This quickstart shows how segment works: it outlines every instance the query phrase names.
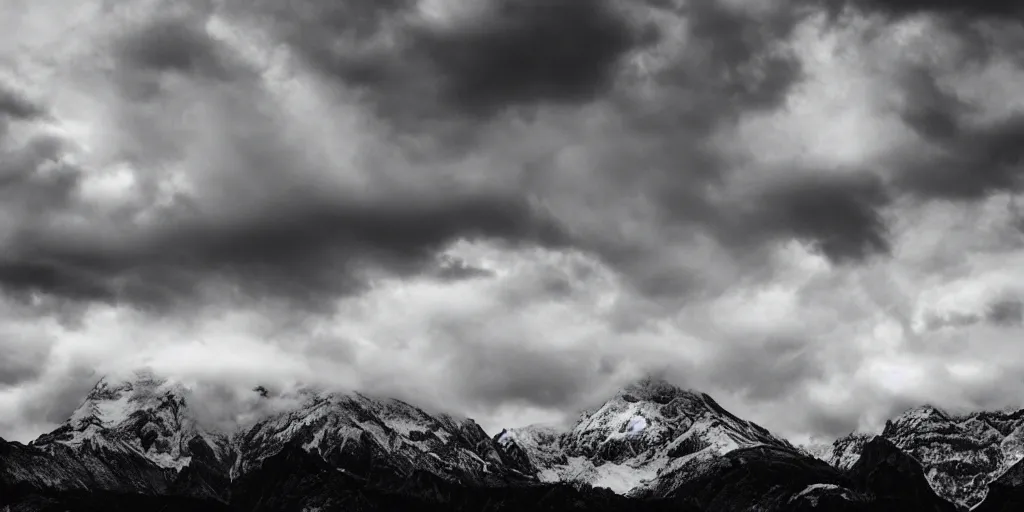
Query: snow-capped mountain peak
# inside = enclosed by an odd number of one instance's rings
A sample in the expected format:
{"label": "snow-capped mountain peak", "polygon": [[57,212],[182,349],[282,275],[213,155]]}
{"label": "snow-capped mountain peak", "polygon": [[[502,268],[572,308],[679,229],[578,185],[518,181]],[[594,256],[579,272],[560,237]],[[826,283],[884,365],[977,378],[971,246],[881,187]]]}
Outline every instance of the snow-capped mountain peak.
{"label": "snow-capped mountain peak", "polygon": [[941,409],[929,404],[921,405],[907,410],[893,419],[888,421],[885,428],[892,431],[935,428],[934,427],[948,423],[953,420],[950,415]]}
{"label": "snow-capped mountain peak", "polygon": [[86,398],[65,423],[52,432],[45,434],[31,443],[35,446],[50,450],[56,444],[78,449],[85,447],[102,448],[116,451],[137,453],[163,468],[181,469],[190,463],[193,449],[189,446],[197,438],[219,458],[226,458],[227,436],[203,429],[188,411],[187,402],[189,390],[179,382],[158,378],[148,371],[139,371],[126,380],[101,379],[88,394]]}
{"label": "snow-capped mountain peak", "polygon": [[134,413],[139,411],[168,409],[172,414],[172,419],[181,422],[180,412],[185,406],[186,388],[178,383],[158,379],[147,373],[138,373],[136,378],[119,382],[102,378],[88,394],[85,400],[70,416],[68,423],[77,426],[103,428],[115,428],[126,420]]}
{"label": "snow-capped mountain peak", "polygon": [[599,407],[583,412],[573,428],[561,433],[537,427],[507,430],[497,437],[499,444],[506,453],[525,452],[541,480],[580,482],[626,494],[642,489],[658,477],[739,448],[766,444],[789,447],[788,443],[773,436],[765,429],[733,416],[706,394],[680,388],[658,379],[645,378],[624,387]]}

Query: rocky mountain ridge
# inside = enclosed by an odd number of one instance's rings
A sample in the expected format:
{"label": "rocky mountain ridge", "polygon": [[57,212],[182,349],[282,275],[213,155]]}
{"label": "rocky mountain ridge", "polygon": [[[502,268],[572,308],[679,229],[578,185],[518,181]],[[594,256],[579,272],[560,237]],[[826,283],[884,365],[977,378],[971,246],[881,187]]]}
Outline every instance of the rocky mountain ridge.
{"label": "rocky mountain ridge", "polygon": [[[353,393],[308,393],[301,404],[236,432],[219,432],[197,422],[186,388],[144,372],[125,382],[101,380],[64,425],[26,445],[0,440],[0,511],[145,509],[243,511],[270,510],[393,510],[397,507],[430,510],[536,510],[538,502],[550,505],[549,510],[751,510],[956,510],[954,506],[932,491],[942,467],[927,460],[923,468],[913,453],[915,433],[939,429],[945,419],[927,414],[898,419],[880,436],[839,439],[829,453],[834,465],[815,458],[759,426],[730,414],[708,395],[649,378],[627,386],[599,406],[582,413],[573,427],[563,430],[541,426],[507,429],[490,438],[473,420],[429,413],[402,401]],[[994,486],[993,499],[1011,502],[1019,496],[1019,481],[1008,471],[980,484]],[[1009,450],[1017,428],[1013,417],[983,416]],[[903,483],[896,487],[885,484],[894,478]],[[956,480],[957,490],[972,488]],[[998,436],[990,433],[984,439],[994,442]],[[1005,454],[998,464],[1009,467]],[[986,432],[976,421],[972,429]]]}
{"label": "rocky mountain ridge", "polygon": [[[937,494],[965,508],[970,508],[980,503],[986,496],[989,483],[993,482],[1024,457],[1024,411],[998,411],[978,412],[962,415],[952,415],[934,406],[925,405],[911,409],[888,421],[879,435],[921,462],[930,485]],[[837,439],[823,459],[840,468],[850,468],[859,458],[863,447],[870,434],[857,433]]]}

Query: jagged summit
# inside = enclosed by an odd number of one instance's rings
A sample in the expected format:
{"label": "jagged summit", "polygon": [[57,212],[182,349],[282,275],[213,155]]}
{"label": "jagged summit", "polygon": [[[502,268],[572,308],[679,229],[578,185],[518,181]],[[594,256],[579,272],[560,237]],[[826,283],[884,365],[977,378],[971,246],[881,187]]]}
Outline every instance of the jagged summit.
{"label": "jagged summit", "polygon": [[506,454],[518,457],[521,452],[537,470],[539,479],[546,481],[570,481],[608,488],[620,494],[627,494],[642,490],[662,474],[674,472],[739,448],[764,445],[792,448],[789,444],[757,425],[735,417],[704,393],[683,389],[658,378],[647,377],[626,385],[600,406],[583,412],[574,426],[565,432],[556,432],[549,428],[531,427],[506,430],[496,438]]}
{"label": "jagged summit", "polygon": [[180,383],[158,378],[148,371],[139,371],[130,379],[118,380],[103,376],[88,394],[83,402],[72,414],[68,422],[73,423],[98,423],[98,427],[112,428],[137,411],[158,409],[165,405],[173,404],[179,409],[185,407],[188,389]]}
{"label": "jagged summit", "polygon": [[532,478],[504,461],[490,438],[474,420],[443,414],[432,415],[417,407],[397,399],[374,397],[360,393],[324,393],[311,396],[297,409],[265,419],[237,436],[239,456],[231,474],[243,474],[259,467],[263,460],[274,455],[287,445],[299,446],[308,453],[315,454],[353,475],[386,472],[396,477],[408,476],[417,471],[425,471],[448,481],[503,482]]}
{"label": "jagged summit", "polygon": [[89,446],[142,455],[160,467],[180,470],[189,465],[195,446],[189,444],[198,439],[219,459],[227,456],[227,438],[223,434],[212,432],[200,426],[187,407],[188,388],[176,381],[156,377],[151,371],[143,370],[123,379],[102,377],[66,422],[55,430],[32,441],[31,445],[51,450],[55,444],[71,447]]}
{"label": "jagged summit", "polygon": [[[887,422],[879,436],[920,461],[929,484],[938,495],[966,508],[981,502],[987,493],[987,484],[1024,457],[1024,411],[991,411],[954,415],[934,405],[922,405],[907,410]],[[826,461],[840,468],[849,468],[862,454],[865,444],[873,436],[860,434],[837,439],[833,444],[833,449]]]}
{"label": "jagged summit", "polygon": [[[19,484],[43,488],[58,483],[61,489],[93,488],[123,493],[161,494],[174,489],[196,496],[224,499],[222,493],[232,481],[261,469],[263,462],[290,447],[304,452],[327,465],[354,478],[388,478],[398,481],[424,471],[450,483],[496,485],[537,481],[531,469],[503,456],[480,426],[471,419],[444,414],[430,414],[402,400],[375,397],[355,392],[341,393],[304,388],[286,398],[299,398],[289,408],[268,413],[253,425],[240,425],[226,431],[212,430],[199,423],[189,406],[195,395],[182,383],[143,371],[122,378],[102,377],[67,421],[52,432],[42,435],[16,455],[19,462],[0,472]],[[268,392],[253,391],[265,399],[273,399]],[[53,461],[50,466],[40,463],[45,457]]]}
{"label": "jagged summit", "polygon": [[944,422],[952,420],[954,416],[936,406],[929,404],[924,404],[906,410],[888,422],[894,425],[915,426],[923,422]]}

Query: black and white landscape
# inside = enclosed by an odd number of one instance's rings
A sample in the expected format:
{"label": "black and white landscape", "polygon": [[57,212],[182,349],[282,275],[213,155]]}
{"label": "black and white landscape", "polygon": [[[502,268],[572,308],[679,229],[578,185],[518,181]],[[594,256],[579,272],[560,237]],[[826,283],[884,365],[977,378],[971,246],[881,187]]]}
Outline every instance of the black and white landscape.
{"label": "black and white landscape", "polygon": [[[789,511],[810,510],[898,511],[1016,510],[1024,502],[1023,463],[1024,411],[952,417],[932,407],[915,408],[890,421],[879,435],[850,435],[827,446],[797,447],[758,425],[734,416],[708,395],[650,378],[631,383],[597,407],[583,412],[568,430],[538,425],[507,429],[490,438],[474,420],[427,412],[404,401],[355,393],[328,393],[305,389],[295,395],[295,406],[234,429],[214,429],[196,419],[190,389],[144,370],[125,381],[102,379],[63,425],[27,444],[0,443],[0,490],[5,511],[194,510],[243,511],[426,510]],[[281,399],[260,386],[252,392],[261,400]]]}
{"label": "black and white landscape", "polygon": [[993,0],[2,0],[0,9],[0,510],[776,510],[1018,510],[1024,478],[1024,212],[1024,3]]}

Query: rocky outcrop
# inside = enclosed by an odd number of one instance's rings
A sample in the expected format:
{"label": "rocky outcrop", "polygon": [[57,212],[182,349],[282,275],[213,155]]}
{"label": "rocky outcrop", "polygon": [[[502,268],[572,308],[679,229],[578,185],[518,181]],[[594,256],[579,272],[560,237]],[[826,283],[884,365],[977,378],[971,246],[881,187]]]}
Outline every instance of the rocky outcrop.
{"label": "rocky outcrop", "polygon": [[925,476],[920,462],[902,451],[885,438],[878,436],[865,444],[859,460],[849,469],[848,476],[853,482],[853,487],[876,497],[874,504],[877,510],[917,510],[923,512],[956,512],[958,507],[934,494]]}
{"label": "rocky outcrop", "polygon": [[972,512],[1007,512],[1024,510],[1024,461],[1019,461],[1004,472],[987,486],[987,495],[983,502],[973,509]]}
{"label": "rocky outcrop", "polygon": [[[887,422],[880,436],[921,463],[925,476],[936,493],[966,509],[979,503],[986,495],[989,483],[1024,456],[1024,412],[983,412],[958,416],[949,414],[935,407],[927,405],[911,409]],[[857,434],[837,439],[827,461],[841,468],[847,467],[862,451],[866,434]]]}

